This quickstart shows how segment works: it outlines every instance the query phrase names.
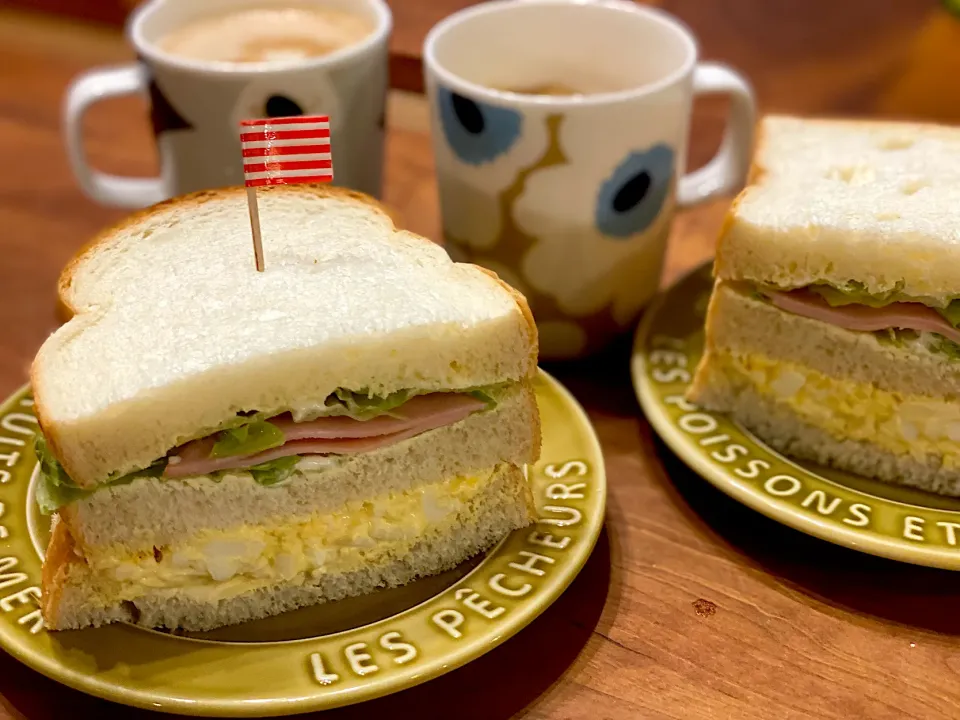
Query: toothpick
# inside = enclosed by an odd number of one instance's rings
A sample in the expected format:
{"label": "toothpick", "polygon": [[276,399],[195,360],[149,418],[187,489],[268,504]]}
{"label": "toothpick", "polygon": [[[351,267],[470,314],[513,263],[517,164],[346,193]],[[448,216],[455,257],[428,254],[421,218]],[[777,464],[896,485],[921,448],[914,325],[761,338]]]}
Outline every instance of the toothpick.
{"label": "toothpick", "polygon": [[258,205],[256,187],[246,187],[248,204],[252,234],[255,257],[256,268],[258,272],[264,272],[264,265]]}

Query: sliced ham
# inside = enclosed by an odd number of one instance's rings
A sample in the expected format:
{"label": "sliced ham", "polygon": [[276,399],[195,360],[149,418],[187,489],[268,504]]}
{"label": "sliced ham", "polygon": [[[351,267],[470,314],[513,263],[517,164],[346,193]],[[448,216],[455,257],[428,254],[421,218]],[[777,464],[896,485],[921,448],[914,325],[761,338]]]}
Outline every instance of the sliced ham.
{"label": "sliced ham", "polygon": [[269,420],[283,432],[286,440],[333,438],[363,438],[394,433],[427,425],[431,429],[456,422],[485,406],[485,402],[467,394],[455,393],[432,393],[413,397],[389,415],[381,415],[365,421],[360,421],[347,417],[327,417],[305,422],[296,422],[287,414]]}
{"label": "sliced ham", "polygon": [[246,468],[283,457],[303,455],[352,454],[378,449],[436,428],[452,424],[485,407],[485,402],[466,394],[450,393],[435,393],[415,397],[396,409],[392,416],[383,415],[362,422],[348,417],[326,417],[300,423],[294,422],[288,414],[268,420],[283,432],[285,440],[283,445],[256,454],[214,458],[209,457],[215,438],[208,437],[185,444],[172,455],[164,472],[164,477],[175,478],[202,475],[220,471]]}
{"label": "sliced ham", "polygon": [[828,323],[849,330],[871,332],[893,328],[936,333],[960,344],[960,332],[935,310],[920,303],[898,302],[878,308],[855,304],[832,307],[821,296],[806,290],[767,293],[771,301],[780,310]]}

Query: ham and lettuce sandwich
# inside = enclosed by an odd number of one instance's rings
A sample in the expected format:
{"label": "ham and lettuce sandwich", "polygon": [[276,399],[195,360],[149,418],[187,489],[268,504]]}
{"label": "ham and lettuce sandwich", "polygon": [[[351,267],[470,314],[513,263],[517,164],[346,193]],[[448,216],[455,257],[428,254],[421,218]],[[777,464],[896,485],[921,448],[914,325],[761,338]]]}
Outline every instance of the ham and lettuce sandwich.
{"label": "ham and lettuce sandwich", "polygon": [[489,272],[451,261],[440,246],[394,227],[388,216],[369,198],[336,189],[292,185],[259,192],[266,272],[255,271],[244,189],[201,192],[152,207],[102,234],[62,272],[59,295],[73,317],[43,344],[30,375],[43,436],[36,441],[40,468],[36,495],[42,511],[52,515],[53,532],[44,563],[41,605],[48,628],[64,630],[125,620],[145,626],[204,630],[401,584],[449,569],[534,520],[534,507],[523,467],[539,457],[539,417],[531,382],[536,372],[537,334],[525,300]]}
{"label": "ham and lettuce sandwich", "polygon": [[728,413],[771,445],[788,454],[879,479],[948,495],[960,495],[960,188],[960,130],[930,125],[801,119],[775,116],[764,119],[750,184],[735,201],[722,230],[715,263],[716,282],[707,315],[705,352],[688,397],[705,408]]}

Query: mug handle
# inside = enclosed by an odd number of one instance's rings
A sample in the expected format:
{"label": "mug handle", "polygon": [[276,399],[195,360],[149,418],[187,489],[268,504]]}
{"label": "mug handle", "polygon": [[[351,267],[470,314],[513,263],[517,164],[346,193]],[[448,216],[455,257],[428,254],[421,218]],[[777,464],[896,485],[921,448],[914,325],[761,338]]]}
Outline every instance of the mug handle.
{"label": "mug handle", "polygon": [[731,105],[723,138],[717,154],[703,167],[685,174],[678,180],[677,201],[681,207],[695,205],[718,195],[732,193],[741,187],[746,178],[752,145],[756,110],[754,96],[748,83],[741,75],[724,65],[715,63],[701,63],[696,66],[693,77],[693,95],[720,93],[730,95]]}
{"label": "mug handle", "polygon": [[75,176],[83,191],[92,199],[103,204],[129,208],[141,208],[161,201],[167,198],[162,178],[140,178],[124,177],[100,172],[90,167],[85,151],[82,132],[84,115],[90,106],[103,99],[147,91],[149,80],[147,68],[141,63],[135,62],[119,66],[89,71],[76,78],[67,91],[63,112],[63,125],[64,139],[70,164]]}

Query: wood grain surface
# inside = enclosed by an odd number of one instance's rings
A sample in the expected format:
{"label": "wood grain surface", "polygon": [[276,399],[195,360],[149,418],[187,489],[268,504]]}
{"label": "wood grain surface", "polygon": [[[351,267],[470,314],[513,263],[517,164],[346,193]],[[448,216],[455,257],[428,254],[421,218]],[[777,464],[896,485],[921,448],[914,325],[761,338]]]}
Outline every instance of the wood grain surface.
{"label": "wood grain surface", "polygon": [[[656,439],[637,406],[628,375],[629,337],[603,356],[586,362],[549,366],[586,406],[603,444],[610,486],[606,531],[583,573],[555,605],[518,636],[465,668],[395,696],[324,714],[324,719],[403,718],[630,720],[637,718],[946,720],[960,717],[960,574],[901,565],[844,550],[782,527],[728,499],[688,470]],[[659,4],[682,17],[701,38],[704,57],[728,61],[751,76],[764,110],[960,121],[960,23],[933,2],[858,0],[665,0]],[[130,58],[117,32],[0,11],[0,329],[0,393],[5,395],[25,381],[28,362],[48,332],[55,327],[54,283],[60,266],[93,233],[121,215],[96,206],[83,197],[69,174],[59,135],[60,99],[70,77],[87,68]],[[423,101],[397,93],[391,99],[386,198],[409,228],[437,239],[438,212]],[[152,717],[67,690],[0,653],[0,718]],[[140,100],[107,102],[89,115],[88,138],[94,163],[115,173],[154,173],[155,159]],[[675,225],[665,282],[710,256],[725,200],[681,215]],[[701,164],[717,146],[724,104],[707,100],[696,107],[690,163]],[[415,54],[427,26],[463,0],[403,0],[409,24],[396,29]]]}

